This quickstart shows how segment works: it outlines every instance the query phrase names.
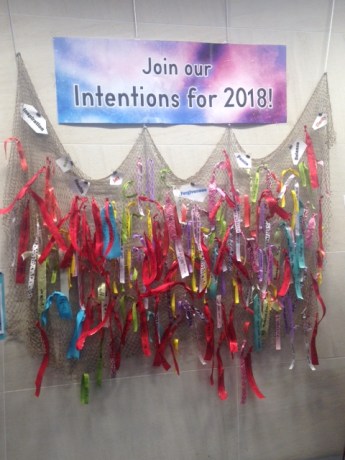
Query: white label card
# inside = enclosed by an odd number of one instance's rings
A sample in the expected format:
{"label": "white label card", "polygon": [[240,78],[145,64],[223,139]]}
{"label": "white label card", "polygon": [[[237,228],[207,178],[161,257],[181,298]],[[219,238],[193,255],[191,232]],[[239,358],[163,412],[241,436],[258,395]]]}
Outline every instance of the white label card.
{"label": "white label card", "polygon": [[307,146],[303,140],[297,140],[290,146],[290,150],[292,159],[293,165],[297,166],[302,156],[305,151]]}
{"label": "white label card", "polygon": [[328,121],[328,118],[326,113],[320,113],[316,118],[312,126],[313,130],[317,130],[327,125]]}
{"label": "white label card", "polygon": [[86,196],[87,193],[90,186],[90,182],[87,181],[82,179],[77,178],[73,178],[70,183],[70,188],[74,194],[75,193],[77,195]]}
{"label": "white label card", "polygon": [[251,156],[245,153],[235,153],[235,155],[237,162],[239,168],[244,169],[251,169],[252,167],[252,161]]}
{"label": "white label card", "polygon": [[30,105],[26,104],[21,104],[21,114],[22,118],[33,130],[34,131],[39,134],[43,134],[47,135],[48,133],[46,127],[46,121],[43,117],[37,110],[36,108]]}
{"label": "white label card", "polygon": [[121,173],[115,172],[110,176],[110,185],[113,186],[118,186],[122,185],[123,181],[123,175]]}
{"label": "white label card", "polygon": [[208,193],[208,189],[204,186],[191,183],[192,184],[186,184],[181,186],[180,189],[175,189],[173,193],[176,198],[184,198],[193,201],[200,202],[204,202],[205,199]]}
{"label": "white label card", "polygon": [[58,165],[62,172],[66,173],[67,172],[71,170],[73,166],[73,163],[69,158],[65,157],[61,157],[56,160],[56,164]]}

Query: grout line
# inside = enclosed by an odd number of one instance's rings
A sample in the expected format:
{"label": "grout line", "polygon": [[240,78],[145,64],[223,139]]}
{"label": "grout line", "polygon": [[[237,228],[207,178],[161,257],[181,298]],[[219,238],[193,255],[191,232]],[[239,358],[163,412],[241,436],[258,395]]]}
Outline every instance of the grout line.
{"label": "grout line", "polygon": [[[122,381],[141,378],[160,376],[165,376],[176,375],[172,372],[161,372],[159,373],[147,373],[138,375],[128,376],[121,376],[114,378],[107,378],[103,379],[103,382],[109,382]],[[54,388],[62,388],[70,386],[78,385],[79,386],[81,382],[70,381],[72,382],[52,385],[42,385],[41,390],[45,389]],[[23,388],[11,390],[5,390],[3,394],[8,394],[17,393],[23,391],[35,391],[35,387],[26,387],[28,388]],[[180,370],[180,374],[184,374],[210,371],[210,368],[203,368],[201,369],[194,369]],[[234,366],[223,367],[226,369]]]}
{"label": "grout line", "polygon": [[[178,377],[175,372],[160,372],[158,373],[147,373],[129,376],[119,376],[115,378],[107,378],[103,379],[103,382],[108,382],[123,381],[142,378],[161,376],[173,376]],[[80,382],[71,381],[71,382],[52,385],[42,385],[41,389],[58,388],[62,388],[71,386],[80,385]],[[224,370],[233,370],[236,374],[237,401],[239,396],[238,373],[240,369],[239,365],[235,364],[235,365],[224,366]],[[202,372],[209,372],[211,368],[207,367],[206,368],[192,369],[180,370],[180,374],[186,374]],[[16,393],[24,391],[35,391],[35,387],[26,387],[28,388],[23,388],[11,390],[3,390],[4,395],[9,394]],[[345,359],[345,356],[341,356],[337,357],[327,357],[319,358],[320,362],[327,360],[332,360]],[[277,364],[280,366],[286,366],[290,363],[288,361]],[[295,363],[305,361],[304,358],[297,358]],[[238,409],[238,416],[240,412]]]}

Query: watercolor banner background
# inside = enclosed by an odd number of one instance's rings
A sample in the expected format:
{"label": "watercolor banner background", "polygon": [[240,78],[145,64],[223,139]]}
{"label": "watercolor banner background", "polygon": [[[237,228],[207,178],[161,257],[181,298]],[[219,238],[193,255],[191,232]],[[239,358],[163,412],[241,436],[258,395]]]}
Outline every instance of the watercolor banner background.
{"label": "watercolor banner background", "polygon": [[58,112],[59,124],[237,124],[286,123],[286,47],[279,45],[243,45],[184,42],[67,38],[54,38],[55,66]]}

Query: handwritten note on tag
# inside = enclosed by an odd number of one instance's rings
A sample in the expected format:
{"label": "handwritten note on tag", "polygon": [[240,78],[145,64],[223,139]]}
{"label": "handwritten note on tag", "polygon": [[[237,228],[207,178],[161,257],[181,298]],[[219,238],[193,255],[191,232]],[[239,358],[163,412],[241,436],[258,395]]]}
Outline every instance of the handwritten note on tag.
{"label": "handwritten note on tag", "polygon": [[306,149],[307,145],[301,140],[297,140],[297,141],[293,143],[290,147],[290,149],[293,165],[297,166],[302,156]]}
{"label": "handwritten note on tag", "polygon": [[39,134],[43,134],[47,135],[48,133],[46,127],[46,121],[39,112],[38,112],[36,108],[30,105],[26,104],[21,104],[21,116],[24,121],[37,133]]}
{"label": "handwritten note on tag", "polygon": [[206,187],[202,185],[190,184],[185,184],[180,187],[180,189],[174,189],[173,193],[175,198],[184,198],[193,201],[200,202],[204,202],[208,192]]}
{"label": "handwritten note on tag", "polygon": [[239,168],[244,169],[251,169],[252,165],[252,161],[250,155],[249,155],[245,153],[235,153],[235,155],[237,162]]}
{"label": "handwritten note on tag", "polygon": [[66,173],[66,172],[70,171],[73,166],[73,163],[69,158],[65,157],[61,157],[56,160],[56,164],[58,165],[62,172]]}
{"label": "handwritten note on tag", "polygon": [[312,126],[313,130],[317,130],[325,126],[328,122],[328,118],[326,113],[320,113],[316,118]]}

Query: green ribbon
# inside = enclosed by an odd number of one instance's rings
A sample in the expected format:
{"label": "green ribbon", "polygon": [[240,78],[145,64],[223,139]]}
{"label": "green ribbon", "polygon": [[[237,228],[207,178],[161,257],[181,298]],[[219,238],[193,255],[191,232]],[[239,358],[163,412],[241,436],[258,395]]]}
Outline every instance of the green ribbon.
{"label": "green ribbon", "polygon": [[254,178],[254,180],[252,179],[251,183],[250,192],[251,202],[256,204],[258,195],[259,187],[260,175],[259,171],[256,171]]}
{"label": "green ribbon", "polygon": [[88,373],[84,373],[82,376],[81,382],[81,386],[80,399],[82,404],[88,404],[89,402],[89,375]]}
{"label": "green ribbon", "polygon": [[138,318],[137,313],[136,302],[133,302],[132,307],[132,316],[133,328],[133,332],[137,332],[138,330]]}
{"label": "green ribbon", "polygon": [[135,181],[131,180],[126,182],[125,182],[123,186],[122,187],[122,193],[124,197],[129,199],[133,198],[137,196],[137,193],[131,194],[127,194],[128,188],[135,183],[133,182]]}

